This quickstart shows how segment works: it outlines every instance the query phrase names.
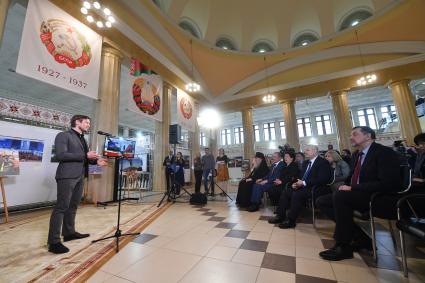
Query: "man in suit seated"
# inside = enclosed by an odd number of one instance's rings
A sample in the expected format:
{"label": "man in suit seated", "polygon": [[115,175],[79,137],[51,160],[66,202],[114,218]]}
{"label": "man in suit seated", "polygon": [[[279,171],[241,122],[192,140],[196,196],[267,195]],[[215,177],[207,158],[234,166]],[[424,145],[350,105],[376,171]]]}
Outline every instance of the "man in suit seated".
{"label": "man in suit seated", "polygon": [[[369,209],[369,203],[372,193],[385,191],[386,192],[394,192],[400,189],[401,182],[400,169],[400,162],[396,153],[390,148],[374,142],[376,138],[375,132],[371,128],[363,126],[353,127],[350,138],[353,147],[357,150],[353,155],[353,169],[347,185],[341,185],[332,195],[324,196],[316,200],[318,207],[336,222],[334,237],[336,243],[333,248],[318,253],[323,259],[335,261],[352,258],[354,250],[360,250],[366,246],[371,247],[370,240],[353,221],[353,210],[366,211]],[[375,211],[386,211],[386,204],[380,204]]]}
{"label": "man in suit seated", "polygon": [[267,176],[263,179],[258,179],[254,185],[251,198],[251,205],[248,209],[249,212],[253,212],[258,211],[262,196],[264,192],[270,189],[274,186],[274,181],[280,177],[283,169],[286,165],[282,160],[279,152],[275,152],[273,155],[273,164],[272,168]]}
{"label": "man in suit seated", "polygon": [[309,160],[304,163],[302,177],[292,184],[292,186],[282,193],[280,199],[276,217],[269,220],[269,223],[275,224],[279,223],[279,227],[283,229],[292,228],[296,227],[296,221],[305,203],[312,195],[312,189],[315,189],[315,196],[317,196],[330,193],[330,189],[326,186],[330,181],[332,175],[331,172],[331,168],[328,161],[318,156],[319,152],[318,147],[314,145],[308,145],[305,150],[305,155]]}

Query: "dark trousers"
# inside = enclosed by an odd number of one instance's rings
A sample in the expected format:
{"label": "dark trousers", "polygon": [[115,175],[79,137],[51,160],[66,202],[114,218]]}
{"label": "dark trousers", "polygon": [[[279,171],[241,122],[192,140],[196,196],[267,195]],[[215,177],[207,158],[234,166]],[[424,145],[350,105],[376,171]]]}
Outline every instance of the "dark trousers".
{"label": "dark trousers", "polygon": [[200,191],[201,184],[202,180],[202,176],[203,172],[202,170],[194,170],[195,178],[195,193],[199,193]]}
{"label": "dark trousers", "polygon": [[[209,182],[208,177],[209,175],[212,170],[213,169],[204,169],[202,175],[204,179],[203,181],[204,185],[205,193],[208,193],[208,180]],[[211,179],[212,184],[211,185],[211,193],[214,193],[214,186],[213,179]],[[213,178],[212,176],[211,178]]]}
{"label": "dark trousers", "polygon": [[253,187],[251,198],[251,204],[256,204],[256,205],[260,204],[261,200],[262,197],[264,192],[269,190],[273,187],[273,183],[267,183],[263,185],[259,184],[254,184]]}
{"label": "dark trousers", "polygon": [[[311,187],[302,187],[296,190],[289,187],[282,192],[279,202],[279,205],[277,209],[277,214],[282,220],[287,218],[295,223],[297,219],[307,200],[311,198],[312,194]],[[315,198],[326,194],[330,194],[330,188],[326,187],[321,187],[319,188],[315,188]]]}
{"label": "dark trousers", "polygon": [[166,179],[167,191],[171,190],[170,189],[170,172],[168,167],[166,167],[165,170],[165,177]]}
{"label": "dark trousers", "polygon": [[75,233],[75,218],[78,205],[80,203],[83,191],[83,183],[84,179],[83,175],[81,177],[72,179],[61,179],[57,180],[57,201],[51,215],[49,229],[48,240],[48,244],[55,244],[61,242],[60,235],[62,226],[62,236],[68,236]]}

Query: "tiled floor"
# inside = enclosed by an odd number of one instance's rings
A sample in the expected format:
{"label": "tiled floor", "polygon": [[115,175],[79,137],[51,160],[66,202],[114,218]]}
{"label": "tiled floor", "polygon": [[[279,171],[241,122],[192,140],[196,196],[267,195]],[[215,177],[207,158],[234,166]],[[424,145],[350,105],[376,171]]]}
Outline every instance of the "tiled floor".
{"label": "tiled floor", "polygon": [[136,239],[125,247],[90,278],[88,282],[192,282],[196,283],[205,282],[233,283],[264,282],[268,283],[279,282],[313,283],[350,282],[425,282],[425,255],[416,249],[414,253],[420,255],[408,260],[412,270],[409,275],[409,279],[405,279],[400,271],[398,253],[387,240],[388,234],[378,234],[380,256],[376,265],[368,254],[355,254],[354,259],[338,262],[323,261],[317,253],[333,243],[331,239],[333,224],[326,220],[318,220],[316,231],[306,218],[295,229],[282,230],[266,221],[273,213],[267,209],[252,213],[240,210],[231,202],[222,199],[215,201],[209,201],[205,207],[192,206],[187,203],[177,203],[173,205],[155,221]]}

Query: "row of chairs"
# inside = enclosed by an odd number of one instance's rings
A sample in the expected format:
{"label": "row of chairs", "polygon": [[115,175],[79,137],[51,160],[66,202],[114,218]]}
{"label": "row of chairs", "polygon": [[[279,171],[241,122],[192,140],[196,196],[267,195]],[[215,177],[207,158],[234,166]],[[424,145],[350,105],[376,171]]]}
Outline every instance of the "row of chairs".
{"label": "row of chairs", "polygon": [[[369,210],[364,212],[358,211],[354,211],[354,217],[360,220],[369,222],[369,231],[365,230],[366,233],[371,237],[373,250],[373,257],[376,263],[377,259],[377,248],[376,237],[375,218],[384,218],[374,214],[374,207],[376,200],[383,196],[394,196],[398,198],[397,207],[397,215],[392,218],[387,218],[392,239],[395,247],[397,246],[391,221],[396,220],[396,225],[399,230],[400,241],[401,245],[401,251],[404,276],[408,278],[408,271],[406,258],[404,233],[407,233],[420,239],[425,240],[425,221],[419,217],[411,203],[412,198],[413,199],[425,198],[425,194],[412,194],[410,190],[412,186],[412,172],[409,166],[402,165],[400,168],[402,179],[402,191],[394,193],[389,193],[379,192],[372,194],[369,204]],[[311,198],[309,202],[312,209],[312,219],[313,225],[316,229],[316,214],[314,189],[313,187]],[[402,215],[401,208],[406,205],[409,208],[414,216],[414,218]],[[327,185],[330,186],[335,182],[335,174],[332,182]]]}

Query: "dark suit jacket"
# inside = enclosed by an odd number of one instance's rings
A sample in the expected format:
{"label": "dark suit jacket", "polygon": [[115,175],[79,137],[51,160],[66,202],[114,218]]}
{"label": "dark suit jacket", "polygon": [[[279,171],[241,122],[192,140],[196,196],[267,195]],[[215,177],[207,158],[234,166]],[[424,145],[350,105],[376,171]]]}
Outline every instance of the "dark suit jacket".
{"label": "dark suit jacket", "polygon": [[281,176],[283,168],[287,167],[286,166],[286,163],[282,161],[280,161],[278,165],[273,169],[273,166],[269,173],[265,178],[266,180],[267,178],[267,184],[273,184],[274,181]]}
{"label": "dark suit jacket", "polygon": [[[353,191],[362,191],[371,193],[381,191],[397,191],[401,189],[400,162],[396,153],[390,148],[374,142],[371,145],[362,165],[359,178],[359,184],[353,185],[352,188]],[[353,155],[353,164],[356,164],[358,157],[358,150]],[[350,175],[349,182],[351,181],[351,176],[354,171],[354,165]]]}
{"label": "dark suit jacket", "polygon": [[290,184],[291,184],[299,177],[300,173],[300,171],[297,163],[294,161],[284,168],[283,169],[279,178],[282,182],[282,186],[284,186],[289,183]]}
{"label": "dark suit jacket", "polygon": [[[330,183],[332,176],[332,171],[330,165],[328,161],[318,156],[314,162],[310,170],[310,172],[305,181],[307,187],[311,188],[312,187],[322,187]],[[300,179],[302,178],[308,166],[308,161],[305,161],[303,165],[303,169],[301,174],[300,175]]]}
{"label": "dark suit jacket", "polygon": [[[56,179],[64,179],[79,178],[84,172],[84,164],[87,158],[82,144],[79,138],[76,133],[71,130],[59,133],[55,139],[55,150],[56,158],[59,162],[56,173]],[[89,159],[89,163],[94,164],[96,163],[96,160],[90,161]]]}
{"label": "dark suit jacket", "polygon": [[171,160],[168,155],[167,155],[164,160],[163,162],[163,166],[167,166],[172,164],[173,162],[174,164],[175,158],[174,154],[171,158]]}
{"label": "dark suit jacket", "polygon": [[257,179],[261,179],[267,176],[269,172],[269,168],[266,166],[259,166],[259,168],[255,168],[246,179],[247,179],[251,178],[254,183]]}

